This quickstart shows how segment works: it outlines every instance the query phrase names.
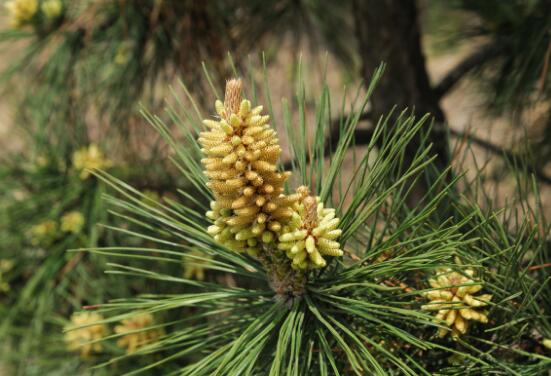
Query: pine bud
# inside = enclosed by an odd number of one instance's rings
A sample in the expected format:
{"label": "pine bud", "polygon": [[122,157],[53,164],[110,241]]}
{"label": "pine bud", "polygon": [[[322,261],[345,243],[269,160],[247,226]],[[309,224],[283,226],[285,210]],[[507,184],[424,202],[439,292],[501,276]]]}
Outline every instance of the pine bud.
{"label": "pine bud", "polygon": [[[477,321],[483,323],[488,323],[487,313],[477,309],[481,307],[487,306],[488,302],[492,299],[492,295],[486,294],[473,296],[483,288],[481,283],[477,283],[469,277],[475,274],[472,269],[467,269],[464,274],[452,270],[448,268],[438,273],[435,278],[429,279],[429,285],[435,289],[425,293],[424,296],[432,302],[422,306],[421,309],[438,311],[435,317],[435,321],[446,326],[451,328],[451,334],[454,339],[467,332],[469,321]],[[439,328],[438,335],[443,338],[450,331],[444,328]]]}
{"label": "pine bud", "polygon": [[155,324],[153,317],[150,313],[143,312],[127,319],[122,320],[121,325],[115,326],[115,332],[122,336],[118,339],[117,344],[119,347],[126,348],[128,354],[134,353],[137,349],[155,341],[164,334],[162,329],[154,328],[150,328]]}
{"label": "pine bud", "polygon": [[296,269],[319,268],[326,266],[326,261],[322,256],[338,257],[343,255],[340,245],[336,240],[342,231],[337,228],[339,220],[334,217],[334,209],[325,209],[323,203],[320,203],[318,198],[309,195],[309,190],[305,187],[298,187],[296,196],[302,199],[295,207],[296,211],[290,214],[288,225],[284,227],[282,234],[278,238],[279,242],[278,249],[285,251],[288,257],[293,260],[291,265]]}
{"label": "pine bud", "polygon": [[108,335],[108,329],[106,325],[100,322],[104,319],[100,314],[91,312],[73,313],[70,323],[63,328],[66,332],[64,337],[68,350],[73,351],[79,350],[82,358],[88,358],[94,353],[100,353],[103,348],[101,343],[97,341]]}

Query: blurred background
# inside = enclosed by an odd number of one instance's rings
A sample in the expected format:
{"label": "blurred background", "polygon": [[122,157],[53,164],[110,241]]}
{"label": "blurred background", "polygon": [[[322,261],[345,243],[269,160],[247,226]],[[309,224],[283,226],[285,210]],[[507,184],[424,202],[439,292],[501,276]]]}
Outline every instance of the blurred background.
{"label": "blurred background", "polygon": [[[100,277],[103,259],[65,253],[65,249],[116,244],[118,237],[95,223],[113,224],[100,200],[104,188],[84,169],[103,168],[154,198],[170,195],[186,185],[186,178],[171,164],[168,149],[140,113],[143,108],[169,121],[171,115],[163,111],[166,98],[179,97],[184,105],[211,114],[212,86],[220,93],[226,79],[237,74],[250,84],[270,82],[272,100],[279,104],[282,97],[292,98],[301,94],[296,84],[299,64],[303,67],[306,97],[312,105],[327,79],[336,121],[348,104],[341,101],[345,92],[352,98],[382,60],[388,65],[358,131],[356,148],[369,142],[372,124],[395,107],[398,113],[406,108],[419,116],[429,112],[434,120],[428,140],[434,144],[440,169],[448,165],[479,183],[481,206],[490,194],[496,207],[511,203],[520,206],[525,199],[538,205],[547,218],[551,220],[551,72],[551,0],[353,0],[333,1],[311,0],[178,0],[4,0],[0,20],[0,262],[0,317],[6,317],[0,328],[0,341],[20,350],[4,356],[6,364],[15,363],[22,354],[35,354],[39,345],[35,333],[58,332],[73,310],[85,304],[95,304],[130,291],[145,291],[145,286],[113,286],[107,277]],[[538,185],[541,197],[528,192],[516,200],[521,185]],[[32,366],[27,361],[21,374],[32,374]],[[273,109],[277,118],[284,115],[281,105]],[[333,127],[331,138],[338,138],[338,127]]]}
{"label": "blurred background", "polygon": [[[396,106],[398,110],[409,108],[420,114],[431,112],[438,123],[443,122],[433,141],[443,160],[448,159],[469,173],[484,166],[488,184],[498,183],[497,188],[505,199],[514,182],[501,175],[503,163],[519,163],[541,183],[545,212],[551,211],[549,199],[551,180],[551,127],[549,117],[550,2],[543,0],[477,1],[473,0],[367,1],[210,1],[206,2],[157,0],[107,1],[20,0],[5,2],[8,7],[0,19],[2,30],[2,88],[0,120],[2,154],[25,152],[38,156],[55,151],[56,156],[68,158],[73,151],[92,142],[99,144],[119,161],[152,158],[159,163],[157,138],[138,113],[140,104],[157,114],[170,90],[179,90],[178,80],[182,80],[190,91],[200,98],[207,84],[202,71],[208,69],[216,86],[233,74],[233,67],[249,72],[251,80],[262,80],[261,67],[266,64],[275,99],[296,94],[293,82],[299,60],[306,66],[310,94],[316,95],[316,82],[326,75],[338,109],[338,95],[367,79],[381,60],[388,64],[384,81],[375,95],[367,121],[371,121]],[[471,143],[473,153],[460,161],[444,154]],[[151,188],[163,188],[162,176],[150,178]]]}

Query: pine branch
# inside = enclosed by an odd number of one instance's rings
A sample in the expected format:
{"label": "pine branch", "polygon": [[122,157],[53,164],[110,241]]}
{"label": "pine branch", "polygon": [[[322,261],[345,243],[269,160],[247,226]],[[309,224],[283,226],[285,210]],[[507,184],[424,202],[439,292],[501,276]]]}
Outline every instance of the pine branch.
{"label": "pine branch", "polygon": [[[488,151],[507,160],[514,165],[521,165],[525,164],[524,158],[516,153],[494,144],[486,140],[484,140],[476,136],[466,133],[450,129],[451,136],[458,138],[463,138],[476,145],[483,148]],[[526,165],[526,172],[533,174],[541,182],[547,184],[551,184],[551,177],[547,175],[542,171],[530,165]]]}
{"label": "pine branch", "polygon": [[433,90],[437,98],[440,99],[446,95],[455,85],[459,81],[467,74],[476,68],[498,56],[504,49],[503,45],[496,43],[491,43],[483,46],[479,49],[468,56],[449,71],[439,83],[435,86]]}
{"label": "pine branch", "polygon": [[[515,165],[521,165],[525,164],[524,158],[516,153],[494,144],[471,134],[451,129],[448,130],[452,137],[460,139],[465,139],[473,144],[478,146],[486,150],[495,155],[505,159]],[[339,128],[340,120],[336,119],[332,121],[330,135],[326,140],[325,155],[327,157],[331,155],[335,150],[340,137],[340,132]],[[373,135],[373,128],[359,128],[354,131],[354,145],[358,146],[369,144]],[[540,182],[551,185],[551,176],[546,175],[543,171],[532,166],[526,164],[526,172],[533,174]],[[371,119],[371,113],[365,112],[360,116],[360,120],[363,121]],[[282,164],[286,170],[292,168],[293,161],[289,160]],[[307,156],[307,162],[310,162],[309,156]]]}

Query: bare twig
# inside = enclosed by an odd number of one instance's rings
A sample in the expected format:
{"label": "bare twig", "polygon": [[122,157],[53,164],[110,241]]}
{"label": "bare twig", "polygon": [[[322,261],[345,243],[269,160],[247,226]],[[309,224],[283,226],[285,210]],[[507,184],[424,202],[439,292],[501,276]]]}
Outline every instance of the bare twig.
{"label": "bare twig", "polygon": [[453,86],[467,74],[484,63],[498,56],[499,53],[503,51],[503,46],[496,43],[491,43],[485,45],[467,57],[448,72],[445,76],[433,89],[436,96],[439,99],[446,95]]}
{"label": "bare twig", "polygon": [[547,263],[545,264],[532,266],[527,269],[531,271],[536,270],[551,267],[551,263]]}

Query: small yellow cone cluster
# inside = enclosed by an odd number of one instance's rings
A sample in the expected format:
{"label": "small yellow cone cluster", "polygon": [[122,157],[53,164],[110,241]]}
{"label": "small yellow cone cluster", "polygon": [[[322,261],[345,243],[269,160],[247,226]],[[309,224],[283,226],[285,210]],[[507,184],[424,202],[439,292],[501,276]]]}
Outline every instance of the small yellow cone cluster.
{"label": "small yellow cone cluster", "polygon": [[81,358],[88,358],[94,353],[98,353],[102,351],[102,346],[100,342],[92,342],[94,341],[98,341],[106,336],[108,332],[107,326],[103,324],[94,324],[104,319],[100,314],[89,312],[84,312],[82,313],[76,313],[72,315],[70,324],[66,325],[64,329],[67,331],[64,337],[67,347],[69,351],[80,351]]}
{"label": "small yellow cone cluster", "polygon": [[112,162],[104,156],[104,155],[97,145],[92,144],[88,147],[84,147],[73,153],[73,164],[75,168],[80,172],[80,178],[83,180],[87,179],[90,175],[90,170],[97,169],[103,169],[108,168],[112,166]]}
{"label": "small yellow cone cluster", "polygon": [[12,269],[14,265],[14,261],[9,259],[0,259],[0,294],[4,293],[8,293],[10,290],[10,284],[5,280],[4,275]]}
{"label": "small yellow cone cluster", "polygon": [[[440,323],[443,321],[451,330],[452,337],[456,338],[468,331],[469,321],[477,321],[483,323],[488,323],[488,318],[486,313],[480,311],[479,308],[486,306],[493,296],[489,294],[478,295],[477,297],[473,296],[483,288],[482,284],[475,283],[472,278],[475,272],[471,269],[464,270],[466,275],[453,271],[448,268],[439,273],[433,279],[429,279],[430,286],[435,289],[424,294],[431,302],[421,308],[425,310],[433,310],[438,311],[435,318]],[[438,333],[439,337],[443,337],[450,331],[444,328],[440,328]]]}
{"label": "small yellow cone cluster", "polygon": [[13,28],[19,28],[30,22],[38,11],[38,0],[12,0],[4,4],[10,15],[10,21]]}
{"label": "small yellow cone cluster", "polygon": [[43,244],[49,244],[56,237],[58,230],[58,226],[55,220],[46,220],[30,228],[29,235],[31,244],[35,246]]}
{"label": "small yellow cone cluster", "polygon": [[325,208],[318,198],[308,195],[308,187],[300,187],[296,190],[302,198],[301,202],[296,204],[296,211],[288,225],[285,226],[279,238],[278,249],[285,251],[287,255],[292,261],[292,267],[296,269],[319,268],[326,266],[326,262],[323,256],[331,256],[335,257],[342,256],[343,252],[340,248],[340,244],[336,241],[343,231],[338,229],[339,219],[335,217],[335,209]]}
{"label": "small yellow cone cluster", "polygon": [[207,215],[215,223],[207,230],[217,241],[231,249],[241,252],[246,251],[250,254],[256,255],[260,248],[259,243],[271,243],[282,229],[282,225],[290,219],[293,212],[291,207],[298,199],[297,195],[283,196],[284,184],[291,173],[277,171],[276,164],[281,152],[276,133],[268,123],[269,115],[262,115],[262,107],[251,108],[250,100],[241,100],[241,80],[231,80],[227,83],[224,103],[217,101],[215,106],[220,119],[214,120],[204,120],[204,124],[211,130],[200,133],[199,142],[206,157],[202,161],[208,181],[207,186],[213,191],[215,198]]}
{"label": "small yellow cone cluster", "polygon": [[[209,261],[211,258],[211,256],[205,253],[201,252],[197,250],[193,250],[189,255],[184,256],[184,271],[183,275],[185,279],[195,279],[201,281],[203,281],[205,277],[205,267],[209,265]],[[193,257],[188,256],[197,256],[202,258],[200,259]]]}
{"label": "small yellow cone cluster", "polygon": [[64,232],[78,234],[82,229],[84,225],[85,221],[84,216],[80,212],[76,211],[72,211],[65,214],[61,217],[60,224],[60,229]]}
{"label": "small yellow cone cluster", "polygon": [[58,17],[62,14],[63,8],[63,3],[59,0],[46,0],[41,4],[41,9],[45,17],[50,20],[54,19]]}
{"label": "small yellow cone cluster", "polygon": [[139,348],[155,341],[159,337],[163,335],[163,331],[160,329],[146,329],[154,324],[154,317],[149,313],[140,313],[128,319],[122,320],[121,325],[115,326],[115,332],[123,336],[117,341],[117,345],[122,348],[126,348],[129,354],[134,353]]}

